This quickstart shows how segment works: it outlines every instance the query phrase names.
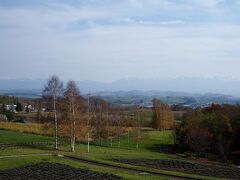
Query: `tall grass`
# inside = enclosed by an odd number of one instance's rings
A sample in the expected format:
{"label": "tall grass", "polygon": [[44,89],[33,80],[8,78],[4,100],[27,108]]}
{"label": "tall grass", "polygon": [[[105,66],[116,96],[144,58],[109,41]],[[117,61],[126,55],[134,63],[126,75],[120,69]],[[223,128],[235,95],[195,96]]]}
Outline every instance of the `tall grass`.
{"label": "tall grass", "polygon": [[52,136],[53,134],[53,130],[52,126],[48,124],[44,124],[30,123],[29,124],[21,123],[3,122],[0,122],[0,129],[7,130],[15,131],[16,132],[27,133],[43,135],[47,135]]}

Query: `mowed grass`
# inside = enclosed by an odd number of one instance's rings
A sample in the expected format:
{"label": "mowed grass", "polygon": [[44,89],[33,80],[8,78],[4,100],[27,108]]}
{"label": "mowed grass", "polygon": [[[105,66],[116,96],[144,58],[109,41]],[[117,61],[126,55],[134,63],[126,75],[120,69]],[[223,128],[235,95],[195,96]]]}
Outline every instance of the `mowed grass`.
{"label": "mowed grass", "polygon": [[[75,155],[80,155],[86,158],[102,160],[107,160],[117,158],[161,158],[173,158],[163,153],[151,151],[151,147],[155,144],[172,144],[174,140],[171,140],[172,136],[172,131],[144,131],[141,133],[145,134],[146,138],[140,143],[138,150],[136,147],[136,142],[133,138],[128,144],[128,139],[127,135],[122,137],[121,138],[121,144],[118,148],[118,139],[114,139],[113,143],[113,147],[110,147],[109,141],[107,141],[103,144],[107,146],[101,146],[95,145],[91,143],[90,146],[90,153],[87,153],[87,144],[79,144],[81,143],[76,144],[76,151]],[[13,143],[36,142],[54,142],[54,138],[46,136],[31,134],[14,132],[12,131],[0,130],[0,143]],[[49,152],[55,153],[53,147],[47,147],[39,149],[37,147],[31,150],[27,148],[21,147],[14,147],[10,148],[1,148],[0,155],[21,154],[27,154],[32,152],[35,153],[40,153]],[[65,153],[69,153],[70,148],[69,144],[65,144],[64,146],[60,146],[59,149],[56,153]]]}
{"label": "mowed grass", "polygon": [[[126,136],[121,137],[121,144],[119,148],[118,143],[118,139],[114,139],[113,143],[113,147],[110,147],[109,141],[105,141],[105,144],[103,143],[104,146],[95,145],[91,143],[90,146],[90,153],[87,153],[87,144],[79,144],[81,143],[76,144],[76,153],[74,154],[79,154],[87,158],[100,159],[98,160],[104,159],[121,158],[119,157],[126,158],[139,158],[143,157],[150,158],[166,158],[168,155],[158,152],[154,152],[149,148],[155,144],[161,144],[163,143],[168,144],[172,144],[173,141],[171,139],[172,135],[172,131],[144,131],[141,133],[145,134],[146,138],[140,143],[138,150],[136,147],[136,141],[133,139],[128,142],[128,138],[126,134]],[[52,137],[32,134],[22,133],[4,130],[0,130],[0,143],[13,143],[36,142],[54,142],[54,138]],[[23,153],[24,154],[32,152],[37,153],[42,153],[47,151],[43,148],[39,149],[35,148],[29,151],[28,152],[28,148],[20,147],[14,147],[10,148],[2,148],[0,152],[1,155],[7,155],[16,153],[19,154]],[[60,146],[58,153],[69,153],[70,148],[69,144],[65,144],[64,146]],[[51,150],[52,147],[46,147],[48,153],[50,148],[50,150],[55,153],[54,149]]]}
{"label": "mowed grass", "polygon": [[164,130],[166,131],[146,131],[147,137],[146,135],[147,139],[142,142],[143,146],[141,147],[147,148],[151,148],[155,145],[173,145],[175,142],[175,135],[173,131],[169,130]]}
{"label": "mowed grass", "polygon": [[[103,147],[91,145],[90,153],[87,153],[87,145],[83,144],[76,144],[76,152],[74,153],[69,152],[69,145],[60,146],[58,151],[54,150],[53,147],[48,147],[40,149],[36,148],[26,147],[0,147],[0,156],[21,155],[47,154],[57,154],[72,155],[81,157],[92,160],[97,160],[102,162],[106,161],[109,162],[113,158],[122,157],[127,158],[133,157],[140,158],[142,155],[154,158],[157,154],[151,156],[151,152],[146,151],[142,154],[140,148],[137,153],[135,149],[130,149]],[[95,165],[91,165],[77,162],[60,158],[56,156],[35,156],[31,157],[22,157],[6,158],[0,159],[0,170],[14,168],[30,164],[34,164],[42,162],[50,162],[61,163],[69,165],[78,168],[82,168],[100,172],[111,173],[122,177],[126,179],[169,179],[167,178],[163,178],[151,175],[142,175],[121,170],[118,170],[101,167]],[[45,136],[24,133],[12,132],[13,131],[0,130],[0,143],[5,143],[10,142],[14,143],[21,142],[33,142],[53,140],[53,138]]]}
{"label": "mowed grass", "polygon": [[136,149],[138,144],[138,148],[141,149],[146,149],[150,150],[154,148],[156,144],[157,145],[173,145],[175,141],[175,136],[173,131],[169,130],[163,131],[143,130],[140,133],[140,137],[138,141],[137,139],[136,132],[131,132],[120,137],[120,144],[119,142],[119,138],[117,137],[113,138],[112,143],[112,147],[111,145],[111,141],[110,139],[106,140],[97,140],[92,143],[95,145],[108,147],[119,148],[132,149]]}
{"label": "mowed grass", "polygon": [[20,143],[37,142],[53,142],[53,137],[39,135],[31,134],[21,133],[12,131],[4,130],[0,130],[0,143]]}
{"label": "mowed grass", "polygon": [[[19,155],[26,154],[24,155],[39,154],[58,154],[69,155],[79,157],[85,159],[92,160],[109,164],[120,166],[128,167],[132,168],[133,166],[112,161],[112,159],[143,159],[179,159],[179,157],[172,155],[165,154],[160,152],[152,151],[150,147],[155,145],[155,143],[160,144],[171,144],[175,141],[171,140],[172,135],[172,131],[144,131],[141,133],[146,133],[149,139],[145,139],[139,149],[134,148],[108,147],[97,146],[90,144],[90,153],[87,153],[87,144],[77,144],[75,153],[69,152],[70,148],[68,144],[59,147],[59,150],[55,151],[53,147],[34,148],[28,147],[0,147],[0,156]],[[35,156],[31,157],[8,158],[0,159],[0,169],[7,169],[22,166],[29,164],[33,164],[41,162],[54,162],[66,164],[71,166],[80,168],[84,168],[101,172],[111,173],[117,175],[124,177],[126,179],[168,179],[150,175],[142,175],[121,170],[116,170],[98,166],[81,163],[74,161],[65,159],[55,156]],[[53,138],[45,136],[29,134],[0,130],[0,143],[5,142],[25,142],[52,140]],[[182,173],[164,171],[152,169],[141,167],[133,167],[143,171],[148,170],[159,172],[163,172],[167,174],[180,174],[186,176]],[[128,143],[126,138],[122,137],[123,143]],[[214,178],[208,178],[211,179],[216,179]],[[206,179],[205,177],[201,179]]]}

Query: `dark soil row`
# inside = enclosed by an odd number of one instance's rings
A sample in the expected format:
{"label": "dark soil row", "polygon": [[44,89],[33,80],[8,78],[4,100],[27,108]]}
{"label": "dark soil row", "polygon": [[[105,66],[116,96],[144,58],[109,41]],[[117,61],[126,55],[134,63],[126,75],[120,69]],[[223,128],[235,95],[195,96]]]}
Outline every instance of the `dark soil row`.
{"label": "dark soil row", "polygon": [[40,180],[80,180],[78,179],[85,180],[95,180],[99,179],[108,180],[116,180],[121,179],[123,178],[110,174],[100,173],[88,170],[82,169],[73,168],[73,167],[61,164],[53,163],[41,163],[34,165],[30,165],[23,167],[7,170],[0,171],[0,179],[9,180]]}
{"label": "dark soil row", "polygon": [[[55,144],[56,143],[48,141],[46,142],[29,142],[13,143],[0,143],[0,147],[15,146],[32,146],[30,147],[35,146],[51,146]],[[64,144],[62,143],[58,143],[59,146],[61,146]]]}
{"label": "dark soil row", "polygon": [[137,166],[141,166],[158,169],[181,172],[206,176],[216,177],[223,178],[240,179],[240,169],[232,166],[207,165],[194,163],[184,161],[174,160],[168,160],[148,159],[130,159],[132,160],[126,159],[115,159],[113,160],[122,163],[124,163]]}

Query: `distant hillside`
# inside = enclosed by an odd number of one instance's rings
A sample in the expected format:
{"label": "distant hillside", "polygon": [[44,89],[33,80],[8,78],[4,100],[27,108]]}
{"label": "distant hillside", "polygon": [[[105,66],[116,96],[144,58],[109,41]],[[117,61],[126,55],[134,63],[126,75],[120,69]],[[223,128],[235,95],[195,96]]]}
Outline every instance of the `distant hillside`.
{"label": "distant hillside", "polygon": [[101,92],[90,94],[94,96],[99,96],[103,98],[109,102],[114,105],[124,104],[125,105],[143,104],[150,107],[151,103],[152,98],[158,98],[162,100],[164,102],[170,104],[177,104],[188,105],[194,107],[198,106],[202,106],[214,103],[225,104],[236,104],[240,103],[240,98],[235,97],[230,95],[218,94],[196,94],[180,92],[162,91],[118,91],[114,92]]}
{"label": "distant hillside", "polygon": [[146,79],[127,78],[109,83],[101,83],[93,81],[78,81],[78,84],[82,92],[86,93],[88,92],[111,91],[132,91],[136,90],[147,91],[157,90],[158,91],[175,91],[191,93],[211,93],[224,94],[228,94],[236,96],[240,96],[240,82],[236,80],[223,80],[211,78],[181,78],[164,80],[158,79]]}
{"label": "distant hillside", "polygon": [[[236,80],[224,80],[212,78],[180,78],[164,80],[158,79],[144,79],[130,78],[121,79],[113,82],[107,83],[100,82],[94,81],[76,81],[79,87],[82,94],[99,92],[104,91],[132,91],[136,90],[145,91],[153,91],[153,90],[165,92],[168,91],[173,91],[191,93],[202,93],[200,94],[206,93],[229,94],[235,96],[240,96],[240,82]],[[46,79],[38,79],[34,80],[28,79],[13,79],[11,80],[0,80],[0,90],[33,90],[31,89],[41,90],[47,81]]]}
{"label": "distant hillside", "polygon": [[17,91],[24,90],[30,90],[34,89],[39,90],[43,89],[44,85],[47,81],[46,79],[8,79],[10,80],[6,79],[8,80],[0,80],[0,90],[19,90]]}
{"label": "distant hillside", "polygon": [[21,89],[17,90],[18,89],[14,90],[0,90],[0,95],[16,96],[17,97],[32,98],[38,98],[42,96],[42,90],[36,89]]}
{"label": "distant hillside", "polygon": [[[226,103],[235,104],[240,102],[239,98],[235,97],[239,95],[240,89],[240,82],[232,80],[227,81],[215,79],[187,78],[180,78],[178,79],[167,80],[151,79],[123,79],[110,83],[104,83],[92,81],[77,81],[81,94],[85,95],[89,93],[95,96],[100,96],[113,104],[129,104],[140,103],[151,104],[152,98],[156,97],[167,103],[172,104],[201,105],[212,103]],[[2,94],[13,96],[34,98],[40,97],[44,84],[48,81],[45,79],[38,79],[34,80],[26,79],[17,79],[15,80],[0,80],[0,94]],[[225,95],[230,94],[232,95]]]}

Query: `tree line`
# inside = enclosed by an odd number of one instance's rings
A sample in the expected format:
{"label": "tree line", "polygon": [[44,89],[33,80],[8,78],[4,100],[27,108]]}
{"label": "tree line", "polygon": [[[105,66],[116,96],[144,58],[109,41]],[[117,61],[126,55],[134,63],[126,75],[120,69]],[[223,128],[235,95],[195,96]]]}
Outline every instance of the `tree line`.
{"label": "tree line", "polygon": [[210,154],[215,154],[221,158],[225,162],[232,152],[239,150],[240,146],[240,105],[225,105],[213,104],[212,106],[201,109],[197,109],[189,112],[184,115],[182,123],[177,127],[177,140],[180,147],[186,151],[190,151],[194,152],[199,156],[207,156]]}
{"label": "tree line", "polygon": [[61,118],[67,119],[67,124],[69,128],[69,132],[71,151],[73,152],[75,151],[76,133],[76,128],[77,124],[80,120],[80,115],[82,111],[82,107],[83,101],[81,95],[80,97],[80,92],[75,82],[73,81],[68,81],[66,86],[64,89],[63,84],[63,83],[58,77],[54,75],[49,79],[43,90],[43,98],[47,100],[50,104],[50,108],[53,112],[54,116],[55,138],[55,149],[58,149],[58,134],[60,111],[61,113]]}
{"label": "tree line", "polygon": [[[34,99],[21,99],[22,104],[32,104],[36,111],[31,115],[34,119],[33,122],[46,124],[48,129],[50,124],[54,128],[55,149],[58,149],[59,140],[59,136],[69,139],[71,151],[75,151],[75,145],[76,141],[83,141],[89,143],[90,141],[97,140],[102,144],[103,140],[107,141],[111,147],[113,144],[113,139],[117,139],[119,148],[121,145],[121,139],[123,135],[128,136],[128,143],[130,143],[130,132],[137,149],[144,138],[141,128],[145,125],[143,114],[144,108],[140,105],[130,107],[112,106],[107,102],[101,98],[92,96],[82,97],[78,88],[74,81],[68,81],[65,87],[59,76],[54,75],[49,78],[42,91],[42,98]],[[152,114],[153,114],[151,126],[155,129],[160,130],[166,130],[174,128],[174,119],[170,108],[171,107],[157,99],[153,99],[153,103]],[[22,112],[23,108],[20,102],[15,100],[14,104],[17,104],[17,110]],[[43,112],[42,109],[46,109]]]}
{"label": "tree line", "polygon": [[[140,112],[139,107],[129,108],[128,109],[121,107],[111,107],[108,102],[98,97],[90,96],[83,98],[80,94],[80,92],[75,82],[71,81],[67,82],[66,88],[64,87],[62,81],[56,76],[52,76],[48,81],[43,90],[43,99],[47,108],[47,111],[51,113],[50,117],[44,118],[48,121],[52,119],[54,123],[55,148],[58,149],[58,139],[59,135],[70,138],[71,151],[75,150],[76,139],[83,141],[87,139],[88,143],[94,138],[100,141],[100,144],[104,140],[108,141],[110,146],[112,146],[112,142],[114,137],[118,139],[118,146],[121,147],[121,136],[125,134],[129,134],[129,127],[131,127],[131,130],[135,132],[136,146],[137,148],[142,139],[140,131],[142,126]],[[134,112],[134,117],[131,116],[128,111]]]}

